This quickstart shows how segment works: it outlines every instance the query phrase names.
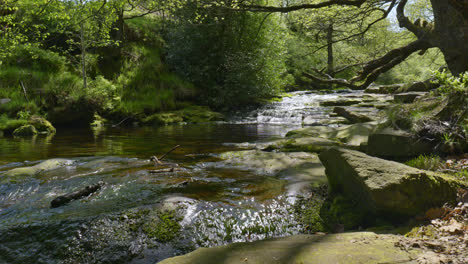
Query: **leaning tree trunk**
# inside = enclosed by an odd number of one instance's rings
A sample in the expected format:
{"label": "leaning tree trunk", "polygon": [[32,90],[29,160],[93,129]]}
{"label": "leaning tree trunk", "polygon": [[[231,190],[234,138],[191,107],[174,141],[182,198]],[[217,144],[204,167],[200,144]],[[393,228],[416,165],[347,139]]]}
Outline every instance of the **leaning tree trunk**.
{"label": "leaning tree trunk", "polygon": [[468,2],[460,0],[450,0],[446,1],[438,0],[431,0],[431,2],[434,14],[434,31],[438,39],[437,44],[444,56],[449,69],[453,75],[458,75],[468,70]]}

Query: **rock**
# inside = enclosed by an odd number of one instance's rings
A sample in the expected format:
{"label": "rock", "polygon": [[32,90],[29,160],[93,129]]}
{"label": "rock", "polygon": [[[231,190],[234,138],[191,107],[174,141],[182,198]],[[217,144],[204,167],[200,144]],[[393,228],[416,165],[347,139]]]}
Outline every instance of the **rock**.
{"label": "rock", "polygon": [[36,128],[39,133],[44,133],[48,134],[55,133],[56,131],[55,127],[48,121],[44,118],[37,116],[32,116],[28,121],[28,123],[32,125]]}
{"label": "rock", "polygon": [[361,103],[361,100],[355,99],[351,99],[339,98],[339,99],[332,101],[325,101],[320,103],[321,106],[348,106],[357,104]]}
{"label": "rock", "polygon": [[394,101],[397,103],[413,103],[417,98],[422,96],[426,94],[425,92],[406,92],[408,93],[403,93],[395,94],[394,97]]}
{"label": "rock", "polygon": [[167,112],[169,113],[160,113],[154,114],[143,119],[142,123],[146,125],[164,125],[171,124],[180,123],[184,122],[183,117],[176,113]]}
{"label": "rock", "polygon": [[224,120],[224,116],[220,113],[212,111],[209,107],[205,106],[189,106],[179,111],[181,114],[185,122],[194,123],[201,123],[213,121],[220,121]]}
{"label": "rock", "polygon": [[395,159],[405,159],[422,154],[433,152],[433,145],[421,139],[417,140],[409,133],[402,130],[395,130],[391,128],[387,128],[370,135],[369,136],[367,147],[367,153],[370,155],[384,158]]}
{"label": "rock", "polygon": [[280,264],[295,263],[311,264],[313,263],[330,264],[365,263],[411,263],[421,251],[420,249],[410,249],[407,251],[394,246],[398,241],[399,237],[394,235],[380,235],[370,232],[357,232],[353,233],[305,235],[298,235],[252,242],[236,243],[224,246],[211,248],[200,248],[188,254],[163,260],[160,264],[219,264],[258,263],[263,264],[276,263]]}
{"label": "rock", "polygon": [[347,119],[348,120],[352,123],[361,123],[373,121],[370,117],[364,115],[349,111],[342,107],[334,107],[333,112]]}
{"label": "rock", "polygon": [[361,152],[346,149],[332,148],[320,153],[319,157],[326,169],[326,173],[331,191],[355,201],[360,212],[366,215],[379,215],[401,220],[402,217],[408,217],[423,214],[430,208],[441,206],[448,202],[455,202],[457,197],[457,189],[463,187],[462,183],[445,175],[421,170],[395,162],[369,156]]}
{"label": "rock", "polygon": [[336,124],[349,124],[349,121],[346,119],[341,117],[322,119],[318,119],[315,117],[311,116],[307,116],[303,119],[302,124],[302,125],[307,126],[320,126]]}
{"label": "rock", "polygon": [[11,100],[10,98],[1,98],[0,101],[0,105],[6,104],[12,101]]}
{"label": "rock", "polygon": [[5,182],[17,182],[32,176],[36,176],[42,172],[57,169],[61,167],[73,164],[73,161],[64,159],[50,159],[42,162],[33,166],[17,168],[7,171],[0,176],[2,176],[0,182],[4,183]]}
{"label": "rock", "polygon": [[364,90],[364,93],[384,94],[392,94],[402,87],[402,84],[396,84],[392,85],[388,85],[372,86],[369,87]]}
{"label": "rock", "polygon": [[342,145],[342,143],[335,141],[327,139],[316,137],[300,137],[302,138],[283,139],[275,141],[265,147],[263,150],[268,151],[276,150],[284,152],[302,152],[300,151],[309,152],[314,152],[318,153],[329,147]]}
{"label": "rock", "polygon": [[432,83],[433,79],[429,79],[425,81],[421,81],[410,83],[407,84],[402,86],[398,91],[398,93],[413,92],[427,92],[438,87],[438,84],[434,83]]}
{"label": "rock", "polygon": [[18,128],[13,131],[13,136],[22,137],[32,136],[37,134],[38,133],[36,129],[33,125],[24,125]]}
{"label": "rock", "polygon": [[[288,180],[290,184],[302,183],[318,185],[326,183],[326,179],[323,167],[318,159],[317,155],[303,152],[292,152],[288,153],[278,152],[279,153],[256,150],[248,150],[246,151],[239,151],[227,152],[220,155],[221,158],[224,159],[224,164],[239,169],[248,170],[252,170],[259,174],[273,176]],[[284,190],[280,190],[277,194],[281,194]],[[272,183],[267,181],[267,185]],[[273,182],[277,185],[277,182]],[[273,179],[268,180],[272,181]]]}
{"label": "rock", "polygon": [[361,123],[339,127],[335,128],[322,126],[308,127],[290,131],[286,135],[286,137],[294,138],[307,137],[318,137],[328,139],[336,139],[350,146],[359,146],[363,142],[367,142],[369,134],[375,130],[378,125],[378,122],[369,122],[365,123]]}
{"label": "rock", "polygon": [[215,121],[219,121],[224,120],[224,116],[222,114],[210,110],[209,107],[203,106],[190,106],[181,110],[161,113],[154,114],[143,119],[142,123],[146,125],[163,125],[181,123],[185,122],[192,123],[201,123]]}

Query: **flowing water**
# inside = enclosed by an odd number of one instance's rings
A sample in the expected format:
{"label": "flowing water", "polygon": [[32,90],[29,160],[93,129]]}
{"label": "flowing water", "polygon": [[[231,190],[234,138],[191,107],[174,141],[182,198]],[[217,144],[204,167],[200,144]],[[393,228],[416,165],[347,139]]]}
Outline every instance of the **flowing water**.
{"label": "flowing water", "polygon": [[[338,94],[322,95],[300,92],[251,112],[235,114],[229,122],[219,123],[178,125],[153,128],[110,128],[103,131],[60,129],[55,136],[38,136],[31,139],[11,138],[0,138],[0,263],[153,263],[165,258],[190,251],[197,247],[221,245],[232,242],[247,241],[299,233],[302,228],[295,219],[293,206],[285,193],[289,179],[237,166],[226,166],[218,154],[246,147],[246,142],[255,142],[283,136],[287,131],[299,127],[308,118],[314,122],[329,120],[329,108],[319,107],[318,102],[337,98]],[[50,201],[58,196],[80,190],[99,181],[106,182],[101,190],[89,196],[57,208],[50,208]],[[180,164],[181,171],[169,173],[151,173],[155,166],[148,160],[151,155],[160,156],[176,145],[181,145],[163,161]],[[23,167],[40,168],[32,172],[24,173],[12,173]],[[177,209],[175,214],[168,213],[167,209]]]}

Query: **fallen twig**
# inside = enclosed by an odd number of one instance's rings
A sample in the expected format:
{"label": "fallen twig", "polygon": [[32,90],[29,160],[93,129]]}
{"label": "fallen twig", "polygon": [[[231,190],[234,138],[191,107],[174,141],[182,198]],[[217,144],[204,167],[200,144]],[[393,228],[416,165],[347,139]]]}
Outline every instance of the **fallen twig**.
{"label": "fallen twig", "polygon": [[55,199],[51,201],[51,208],[54,208],[62,206],[74,200],[76,200],[87,196],[101,189],[101,188],[104,184],[105,183],[101,181],[96,184],[87,186],[83,189],[74,192],[61,196],[56,197]]}

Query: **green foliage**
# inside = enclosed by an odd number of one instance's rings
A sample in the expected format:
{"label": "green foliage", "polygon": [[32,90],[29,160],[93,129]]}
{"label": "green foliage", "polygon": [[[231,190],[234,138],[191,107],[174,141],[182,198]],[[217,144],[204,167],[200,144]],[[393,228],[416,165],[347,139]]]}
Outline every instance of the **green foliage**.
{"label": "green foliage", "polygon": [[[201,96],[201,101],[217,108],[243,104],[250,102],[255,98],[274,94],[287,84],[286,71],[284,60],[284,40],[285,34],[282,29],[280,17],[275,14],[269,15],[253,13],[240,13],[224,12],[220,10],[202,9],[187,4],[180,14],[180,23],[172,23],[168,40],[168,62],[175,71],[196,86]],[[186,23],[185,20],[196,20],[192,23]],[[204,19],[197,20],[197,16]]]}
{"label": "green foliage", "polygon": [[440,157],[432,154],[428,154],[430,155],[421,155],[417,157],[406,162],[405,163],[406,165],[417,168],[427,170],[435,171],[439,170],[442,166],[442,161]]}
{"label": "green foliage", "polygon": [[16,129],[22,126],[27,124],[27,120],[21,119],[11,119],[6,116],[8,115],[3,114],[1,115],[0,116],[0,131],[4,131],[8,133],[11,133]]}
{"label": "green foliage", "polygon": [[439,84],[438,92],[442,95],[450,95],[456,93],[460,94],[461,93],[468,93],[468,72],[464,72],[464,73],[457,77],[456,76],[452,76],[444,70],[442,71],[434,71],[433,74],[435,79],[436,79],[435,83]]}

